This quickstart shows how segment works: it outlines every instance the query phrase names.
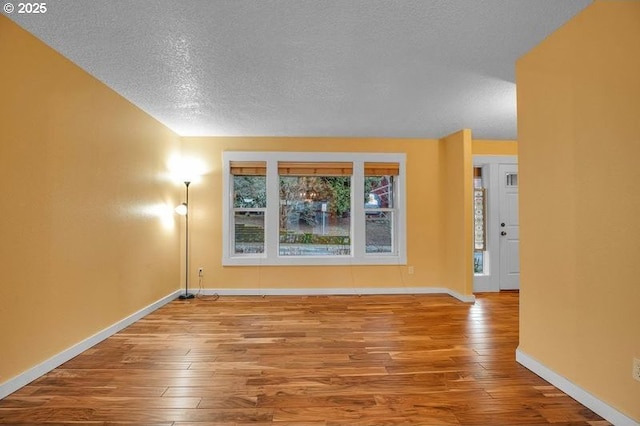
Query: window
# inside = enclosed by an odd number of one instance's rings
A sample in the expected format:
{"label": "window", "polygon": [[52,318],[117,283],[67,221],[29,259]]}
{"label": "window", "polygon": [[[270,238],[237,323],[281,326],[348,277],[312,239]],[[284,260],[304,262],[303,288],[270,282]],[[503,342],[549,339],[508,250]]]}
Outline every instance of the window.
{"label": "window", "polygon": [[350,189],[351,177],[310,176],[280,176],[280,224],[279,255],[284,256],[294,256],[347,255],[351,254],[350,198]]}
{"label": "window", "polygon": [[327,153],[227,152],[223,155],[225,193],[223,211],[223,265],[280,265],[369,264],[406,264],[404,189],[405,154]]}
{"label": "window", "polygon": [[366,254],[377,253],[395,253],[395,228],[396,206],[395,195],[395,180],[398,175],[398,164],[392,163],[365,163],[364,168],[365,173],[364,184],[365,219],[365,250]]}
{"label": "window", "polygon": [[231,164],[230,171],[232,176],[233,194],[233,239],[233,249],[234,255],[264,253],[264,241],[266,202],[266,162],[236,162]]}
{"label": "window", "polygon": [[474,198],[473,202],[474,216],[474,274],[483,274],[487,271],[485,267],[486,257],[486,191],[483,180],[482,167],[474,167]]}

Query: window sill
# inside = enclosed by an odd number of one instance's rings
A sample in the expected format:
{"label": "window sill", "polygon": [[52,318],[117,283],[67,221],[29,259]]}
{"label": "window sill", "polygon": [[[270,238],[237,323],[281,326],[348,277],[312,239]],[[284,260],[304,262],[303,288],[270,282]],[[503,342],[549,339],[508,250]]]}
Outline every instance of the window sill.
{"label": "window sill", "polygon": [[328,266],[361,265],[406,265],[406,259],[396,255],[389,255],[387,256],[378,255],[374,256],[357,257],[349,256],[304,257],[300,256],[279,257],[272,259],[267,259],[267,257],[256,257],[252,256],[242,257],[240,256],[227,258],[223,258],[222,263],[223,266],[287,266],[291,265],[306,266]]}

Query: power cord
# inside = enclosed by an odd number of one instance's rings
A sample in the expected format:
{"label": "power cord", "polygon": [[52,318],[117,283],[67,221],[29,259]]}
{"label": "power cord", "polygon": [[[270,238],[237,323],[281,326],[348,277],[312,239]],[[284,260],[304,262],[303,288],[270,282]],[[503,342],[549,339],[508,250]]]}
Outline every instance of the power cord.
{"label": "power cord", "polygon": [[216,293],[210,296],[206,296],[202,294],[203,289],[204,291],[203,284],[203,277],[199,275],[198,280],[198,290],[195,296],[197,298],[204,301],[215,301],[219,299],[219,295]]}

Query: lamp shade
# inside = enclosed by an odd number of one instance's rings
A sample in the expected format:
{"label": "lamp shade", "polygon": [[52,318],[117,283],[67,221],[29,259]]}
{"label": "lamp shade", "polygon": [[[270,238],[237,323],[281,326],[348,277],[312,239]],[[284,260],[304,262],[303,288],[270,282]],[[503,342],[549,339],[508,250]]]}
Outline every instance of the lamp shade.
{"label": "lamp shade", "polygon": [[186,203],[182,203],[175,208],[175,212],[180,215],[186,215],[188,212],[188,207]]}

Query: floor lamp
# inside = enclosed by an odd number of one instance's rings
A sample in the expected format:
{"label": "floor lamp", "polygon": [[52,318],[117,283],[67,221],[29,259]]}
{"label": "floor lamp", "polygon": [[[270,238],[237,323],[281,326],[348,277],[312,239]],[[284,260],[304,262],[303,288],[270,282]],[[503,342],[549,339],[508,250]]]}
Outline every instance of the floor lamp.
{"label": "floor lamp", "polygon": [[193,294],[188,293],[189,273],[189,189],[190,181],[186,181],[184,182],[186,189],[186,202],[183,203],[176,208],[177,213],[185,216],[185,292],[179,296],[179,299],[183,300],[195,298]]}

